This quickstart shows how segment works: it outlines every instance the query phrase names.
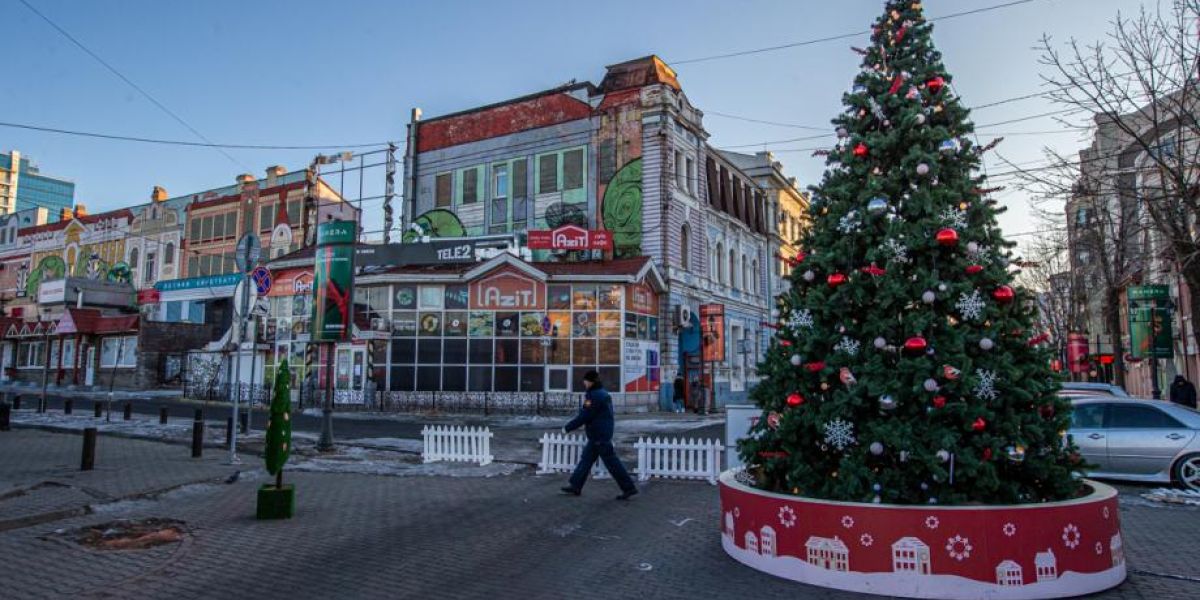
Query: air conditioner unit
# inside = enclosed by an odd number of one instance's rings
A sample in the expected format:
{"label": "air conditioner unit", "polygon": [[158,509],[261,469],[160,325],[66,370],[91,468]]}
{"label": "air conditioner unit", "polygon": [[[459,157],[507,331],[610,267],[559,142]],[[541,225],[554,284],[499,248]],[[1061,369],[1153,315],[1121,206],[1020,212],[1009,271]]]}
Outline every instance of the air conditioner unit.
{"label": "air conditioner unit", "polygon": [[693,322],[693,315],[689,306],[685,305],[678,305],[676,308],[674,317],[675,325],[681,328],[686,328],[691,326]]}

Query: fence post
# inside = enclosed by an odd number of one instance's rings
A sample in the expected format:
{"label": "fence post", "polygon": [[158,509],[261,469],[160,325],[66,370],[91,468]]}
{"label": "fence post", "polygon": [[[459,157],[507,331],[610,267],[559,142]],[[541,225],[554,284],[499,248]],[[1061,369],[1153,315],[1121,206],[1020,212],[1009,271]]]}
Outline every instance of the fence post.
{"label": "fence post", "polygon": [[13,395],[12,404],[13,410],[20,410],[21,404],[21,400],[19,395],[15,394]]}
{"label": "fence post", "polygon": [[63,411],[64,415],[68,415],[72,414],[73,410],[73,400],[70,398],[64,398]]}
{"label": "fence post", "polygon": [[168,408],[165,406],[160,407],[159,422],[164,425],[168,423]]}
{"label": "fence post", "polygon": [[6,402],[0,402],[0,431],[6,431],[10,430],[11,406]]}
{"label": "fence post", "polygon": [[232,416],[226,418],[226,433],[225,446],[232,444],[232,437],[233,433],[234,421]]}
{"label": "fence post", "polygon": [[244,413],[239,411],[238,417],[239,421],[239,427],[240,433],[244,435],[248,433],[248,429],[249,407],[246,413]]}
{"label": "fence post", "polygon": [[94,418],[101,418],[102,416],[103,406],[101,401],[97,400],[93,402],[93,406]]}
{"label": "fence post", "polygon": [[192,458],[200,458],[202,455],[205,423],[202,417],[202,411],[197,409],[193,423],[192,438],[192,445],[191,452]]}
{"label": "fence post", "polygon": [[132,419],[132,402],[127,400],[124,405],[123,419],[127,421]]}
{"label": "fence post", "polygon": [[81,462],[81,470],[86,471],[93,470],[95,458],[95,450],[97,434],[97,429],[93,427],[84,429],[83,434],[83,442]]}

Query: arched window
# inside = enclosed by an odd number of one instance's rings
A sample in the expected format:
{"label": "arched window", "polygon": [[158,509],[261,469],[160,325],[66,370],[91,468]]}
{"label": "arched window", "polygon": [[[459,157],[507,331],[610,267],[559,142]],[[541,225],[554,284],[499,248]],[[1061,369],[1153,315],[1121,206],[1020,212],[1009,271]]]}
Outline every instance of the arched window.
{"label": "arched window", "polygon": [[752,293],[757,294],[761,293],[760,286],[760,277],[757,259],[754,259],[751,264],[753,286],[751,290]]}
{"label": "arched window", "polygon": [[680,248],[680,265],[683,270],[688,270],[690,262],[689,257],[690,241],[689,228],[687,224],[684,224],[681,229]]}
{"label": "arched window", "polygon": [[742,277],[741,282],[743,290],[749,292],[753,291],[750,286],[751,282],[747,257],[743,254],[741,257],[741,269]]}
{"label": "arched window", "polygon": [[134,276],[131,279],[136,282],[136,274],[139,264],[139,252],[138,248],[133,248],[130,252],[128,261],[131,272]]}
{"label": "arched window", "polygon": [[736,258],[735,252],[733,248],[730,248],[728,254],[729,286],[736,289],[738,285],[737,281],[738,273]]}
{"label": "arched window", "polygon": [[716,251],[713,259],[715,279],[720,284],[725,284],[725,274],[722,261],[723,254],[723,243],[717,242]]}
{"label": "arched window", "polygon": [[173,265],[174,261],[175,253],[175,246],[173,242],[168,242],[165,247],[165,250],[163,256],[163,265]]}

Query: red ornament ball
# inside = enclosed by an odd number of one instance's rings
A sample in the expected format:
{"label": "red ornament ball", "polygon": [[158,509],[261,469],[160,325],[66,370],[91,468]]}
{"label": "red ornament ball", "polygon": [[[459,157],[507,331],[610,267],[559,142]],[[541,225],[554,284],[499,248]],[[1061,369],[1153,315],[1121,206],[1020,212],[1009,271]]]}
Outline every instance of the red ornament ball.
{"label": "red ornament ball", "polygon": [[946,403],[946,397],[939,395],[933,398],[932,401],[934,407],[939,409],[944,407]]}
{"label": "red ornament ball", "polygon": [[991,447],[983,449],[982,457],[984,461],[991,461],[993,454]]}
{"label": "red ornament ball", "polygon": [[847,279],[846,275],[842,273],[833,273],[828,276],[827,281],[828,285],[832,288],[835,288],[845,283],[846,283]]}
{"label": "red ornament ball", "polygon": [[907,339],[904,344],[904,349],[907,353],[915,355],[923,354],[926,350],[928,346],[928,342],[922,337],[918,336],[914,336]]}
{"label": "red ornament ball", "polygon": [[946,247],[956,246],[959,241],[959,234],[954,228],[943,228],[936,233],[936,240],[939,245]]}
{"label": "red ornament ball", "polygon": [[1042,417],[1046,419],[1054,418],[1055,413],[1055,409],[1053,404],[1045,404],[1040,407],[1039,411]]}
{"label": "red ornament ball", "polygon": [[986,421],[982,417],[978,417],[972,424],[972,429],[977,432],[983,431],[986,427]]}
{"label": "red ornament ball", "polygon": [[803,396],[798,393],[792,393],[787,397],[786,401],[788,406],[795,407],[799,406],[803,404],[804,400]]}
{"label": "red ornament ball", "polygon": [[944,77],[938,76],[931,79],[927,82],[927,87],[932,94],[937,94],[941,92],[945,84]]}
{"label": "red ornament ball", "polygon": [[966,267],[965,270],[966,274],[974,275],[979,273],[983,271],[984,267],[982,265],[974,264]]}
{"label": "red ornament ball", "polygon": [[998,303],[1005,304],[1012,302],[1014,300],[1015,294],[1013,288],[1007,285],[1003,285],[996,288],[993,292],[993,297]]}
{"label": "red ornament ball", "polygon": [[868,147],[864,143],[860,142],[854,147],[853,152],[854,157],[864,157],[868,155]]}
{"label": "red ornament ball", "polygon": [[826,364],[824,361],[815,361],[806,363],[805,367],[809,372],[813,373],[817,373],[821,371],[825,368]]}

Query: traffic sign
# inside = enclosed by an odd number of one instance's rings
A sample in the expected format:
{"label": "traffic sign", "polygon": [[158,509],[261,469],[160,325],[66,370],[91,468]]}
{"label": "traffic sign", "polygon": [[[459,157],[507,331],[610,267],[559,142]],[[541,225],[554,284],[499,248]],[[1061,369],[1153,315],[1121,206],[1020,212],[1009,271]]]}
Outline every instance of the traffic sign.
{"label": "traffic sign", "polygon": [[257,235],[253,234],[245,234],[239,241],[236,247],[235,256],[235,261],[240,272],[245,273],[251,271],[258,262],[261,257],[261,244]]}
{"label": "traffic sign", "polygon": [[239,283],[234,291],[233,301],[233,308],[237,316],[248,317],[250,311],[254,306],[254,302],[258,295],[256,288],[248,278]]}
{"label": "traffic sign", "polygon": [[250,277],[254,283],[259,296],[263,296],[267,295],[271,288],[273,283],[273,276],[269,269],[264,266],[257,266],[251,273]]}

